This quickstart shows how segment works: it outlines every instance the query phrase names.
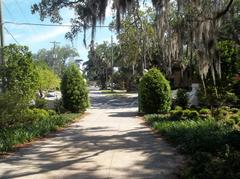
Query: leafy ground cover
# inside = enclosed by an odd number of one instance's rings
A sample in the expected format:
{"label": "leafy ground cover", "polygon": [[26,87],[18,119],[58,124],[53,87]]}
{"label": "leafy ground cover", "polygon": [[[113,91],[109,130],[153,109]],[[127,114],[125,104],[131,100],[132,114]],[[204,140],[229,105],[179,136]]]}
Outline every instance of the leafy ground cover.
{"label": "leafy ground cover", "polygon": [[60,114],[58,115],[54,114],[40,117],[30,122],[29,121],[25,123],[20,123],[11,127],[5,128],[0,129],[0,153],[11,151],[14,147],[15,146],[19,144],[23,144],[27,142],[29,142],[39,137],[45,136],[51,132],[55,131],[62,127],[66,126],[75,120],[80,116],[80,114],[76,114],[71,113],[67,114]]}
{"label": "leafy ground cover", "polygon": [[[194,119],[178,118],[178,121],[175,115],[173,119],[171,115],[156,115],[152,115],[146,115],[145,120],[157,131],[176,146],[182,154],[185,154],[189,159],[181,174],[180,173],[181,178],[233,178],[231,179],[240,178],[240,133],[237,121],[233,122],[228,122],[235,118],[236,118],[237,114],[233,114],[234,117],[230,117],[227,119],[217,120],[213,117],[198,117]],[[184,114],[184,109],[182,113]]]}

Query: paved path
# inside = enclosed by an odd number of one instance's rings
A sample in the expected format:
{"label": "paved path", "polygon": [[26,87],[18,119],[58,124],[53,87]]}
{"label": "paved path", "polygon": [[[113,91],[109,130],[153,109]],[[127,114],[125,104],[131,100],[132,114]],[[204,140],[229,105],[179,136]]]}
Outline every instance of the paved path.
{"label": "paved path", "polygon": [[14,155],[3,160],[0,160],[0,178],[30,178],[43,179],[60,178],[93,179],[113,178],[120,179],[136,178],[147,179],[166,179],[175,178],[175,174],[181,161],[181,157],[177,155],[174,150],[164,142],[161,138],[157,138],[143,123],[142,119],[137,117],[136,96],[132,95],[127,98],[105,96],[97,92],[91,92],[93,106],[88,112],[89,114],[80,121],[72,125],[62,132],[57,133],[54,138],[49,138],[45,140],[36,142],[30,147],[21,149]]}

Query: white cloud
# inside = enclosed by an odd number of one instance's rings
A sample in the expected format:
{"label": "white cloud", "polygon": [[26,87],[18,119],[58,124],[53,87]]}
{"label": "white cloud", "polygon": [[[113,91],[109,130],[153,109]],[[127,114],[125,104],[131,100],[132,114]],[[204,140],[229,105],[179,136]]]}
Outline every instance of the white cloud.
{"label": "white cloud", "polygon": [[28,38],[27,41],[31,42],[32,43],[36,43],[50,40],[66,33],[70,30],[69,27],[58,27],[52,30],[49,30],[49,31],[38,34],[33,35]]}
{"label": "white cloud", "polygon": [[[5,33],[4,37],[4,41],[8,43],[10,42],[13,43],[11,42],[15,43],[15,41],[11,35],[7,33]],[[14,38],[17,40],[23,37],[22,34],[16,34],[15,33]]]}

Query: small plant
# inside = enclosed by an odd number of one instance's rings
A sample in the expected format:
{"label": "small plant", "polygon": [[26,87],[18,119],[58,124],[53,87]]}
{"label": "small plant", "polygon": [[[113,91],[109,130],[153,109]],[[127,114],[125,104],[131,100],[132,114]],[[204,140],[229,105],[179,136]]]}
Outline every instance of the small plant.
{"label": "small plant", "polygon": [[150,70],[144,75],[140,81],[139,89],[139,93],[140,99],[139,98],[140,107],[140,111],[144,112],[148,114],[159,113],[164,113],[168,112],[171,108],[172,98],[170,85],[169,83],[164,76],[158,69],[155,68]]}
{"label": "small plant", "polygon": [[49,117],[49,115],[48,111],[47,111],[43,109],[34,108],[32,109],[27,109],[22,111],[21,113],[21,117],[23,120],[21,121],[25,121],[22,123],[27,122],[31,122],[37,120],[41,120],[45,118]]}
{"label": "small plant", "polygon": [[176,106],[175,109],[176,110],[182,110],[184,109],[180,106]]}
{"label": "small plant", "polygon": [[228,119],[230,115],[228,110],[225,108],[221,108],[219,109],[214,112],[214,116],[217,121],[224,121]]}
{"label": "small plant", "polygon": [[188,119],[192,119],[196,120],[199,119],[199,115],[200,116],[198,112],[195,110],[191,110],[193,111],[190,111],[186,117]]}
{"label": "small plant", "polygon": [[183,110],[181,109],[177,110],[176,108],[175,110],[171,110],[170,112],[171,120],[181,120],[183,116]]}
{"label": "small plant", "polygon": [[200,116],[204,118],[211,117],[211,110],[207,108],[202,108],[199,112]]}

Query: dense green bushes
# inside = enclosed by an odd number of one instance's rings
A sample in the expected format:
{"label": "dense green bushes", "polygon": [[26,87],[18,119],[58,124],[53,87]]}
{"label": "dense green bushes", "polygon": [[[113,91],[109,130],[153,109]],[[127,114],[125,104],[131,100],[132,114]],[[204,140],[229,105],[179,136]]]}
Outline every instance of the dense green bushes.
{"label": "dense green bushes", "polygon": [[[190,160],[184,169],[181,174],[181,178],[194,178],[198,179],[207,178],[223,178],[234,179],[240,177],[240,164],[239,160],[240,154],[240,134],[239,130],[240,122],[240,113],[238,109],[223,108],[211,111],[208,109],[202,109],[198,111],[200,118],[196,115],[197,110],[183,110],[177,106],[177,109],[171,111],[169,115],[146,115],[145,119],[154,129],[158,131],[175,145],[176,145],[181,152],[190,156]],[[189,120],[190,111],[196,113],[193,115],[191,114],[193,120]]]}
{"label": "dense green bushes", "polygon": [[189,98],[188,100],[187,90],[183,89],[178,89],[177,93],[177,97],[175,101],[175,105],[180,106],[184,108],[187,108],[189,104]]}
{"label": "dense green bushes", "polygon": [[[10,45],[4,48],[5,63],[0,66],[0,76],[3,81],[3,85],[4,89],[2,93],[0,93],[0,152],[8,151],[17,144],[21,144],[30,141],[36,137],[39,137],[57,129],[58,128],[65,125],[74,120],[77,115],[67,114],[61,114],[57,115],[55,111],[46,109],[48,108],[46,100],[41,98],[35,99],[37,90],[41,93],[45,90],[53,89],[58,87],[59,79],[50,69],[43,65],[38,63],[34,63],[30,52],[29,52],[27,47],[12,45]],[[71,93],[73,96],[68,96],[70,101],[79,101],[83,103],[73,105],[78,106],[82,112],[87,103],[88,104],[86,85],[84,81],[76,67],[69,67],[64,79],[63,89],[65,94]],[[61,110],[57,111],[59,113],[64,112]],[[79,110],[74,110],[74,112],[78,112]]]}
{"label": "dense green bushes", "polygon": [[33,62],[32,56],[27,47],[14,45],[9,45],[4,48],[4,52],[5,62],[2,66],[1,64],[1,69],[0,74],[2,79],[4,79],[3,83],[4,91],[12,94],[18,96],[19,100],[21,100],[21,102],[24,102],[28,103],[34,97],[37,87],[37,83],[38,78]]}
{"label": "dense green bushes", "polygon": [[59,127],[63,127],[65,126],[76,119],[79,115],[80,114],[69,114],[55,115],[54,113],[36,109],[32,110],[29,109],[28,111],[25,111],[25,118],[26,116],[29,121],[27,124],[26,119],[24,123],[20,123],[11,127],[5,128],[1,128],[0,131],[0,152],[5,152],[11,150],[15,145],[20,144],[31,141],[32,140],[37,137],[39,137],[48,134],[49,132],[56,131]]}
{"label": "dense green bushes", "polygon": [[171,107],[172,100],[171,93],[171,89],[169,83],[165,78],[163,74],[157,69],[152,69],[144,75],[140,81],[139,90],[140,101],[139,99],[140,107],[140,111],[150,114],[153,113],[165,113],[169,111]]}
{"label": "dense green bushes", "polygon": [[81,112],[85,111],[89,104],[88,94],[87,85],[79,70],[76,65],[72,64],[71,65],[67,67],[64,73],[61,84],[61,88],[63,104],[64,108],[72,112]]}

